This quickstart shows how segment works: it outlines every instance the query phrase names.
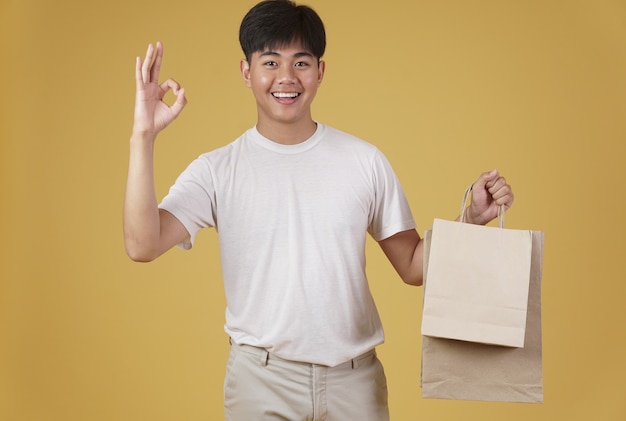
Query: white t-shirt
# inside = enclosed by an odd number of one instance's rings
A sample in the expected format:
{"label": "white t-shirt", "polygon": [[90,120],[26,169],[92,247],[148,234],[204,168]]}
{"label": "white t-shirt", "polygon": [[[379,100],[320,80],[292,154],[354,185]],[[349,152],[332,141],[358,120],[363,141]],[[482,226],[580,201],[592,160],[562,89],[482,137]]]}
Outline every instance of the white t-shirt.
{"label": "white t-shirt", "polygon": [[365,270],[365,245],[367,232],[378,242],[399,232],[415,228],[414,220],[398,180],[385,157],[376,147],[357,138],[319,123],[316,132],[307,141],[294,145],[283,145],[270,141],[253,128],[228,145],[200,156],[181,174],[160,206],[180,220],[190,234],[190,240],[181,246],[190,248],[198,231],[206,227],[215,227],[218,234],[227,305],[225,330],[236,343],[262,347],[285,359],[333,366],[348,360],[382,343],[384,338],[381,322],[368,286]]}

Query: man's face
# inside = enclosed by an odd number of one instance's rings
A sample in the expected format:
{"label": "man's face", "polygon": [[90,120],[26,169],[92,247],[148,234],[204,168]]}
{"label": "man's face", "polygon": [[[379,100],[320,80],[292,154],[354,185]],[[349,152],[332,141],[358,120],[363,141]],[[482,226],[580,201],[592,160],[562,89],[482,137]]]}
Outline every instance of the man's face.
{"label": "man's face", "polygon": [[242,76],[246,85],[251,88],[256,99],[258,112],[258,125],[295,124],[301,123],[306,124],[312,121],[310,107],[324,74],[324,62],[318,62],[318,58],[313,56],[310,52],[302,48],[299,42],[289,46],[265,51],[254,52],[249,62],[242,60],[241,65]]}

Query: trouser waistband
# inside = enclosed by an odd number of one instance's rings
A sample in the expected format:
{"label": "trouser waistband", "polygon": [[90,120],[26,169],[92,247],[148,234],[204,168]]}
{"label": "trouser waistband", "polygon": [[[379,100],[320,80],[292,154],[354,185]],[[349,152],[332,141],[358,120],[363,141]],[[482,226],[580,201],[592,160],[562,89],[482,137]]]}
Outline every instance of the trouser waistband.
{"label": "trouser waistband", "polygon": [[[296,364],[300,364],[312,366],[320,366],[319,364],[315,364],[285,359],[278,356],[266,350],[265,348],[257,347],[245,344],[237,344],[231,338],[230,343],[232,347],[236,347],[242,352],[244,352],[258,356],[260,364],[266,366],[271,360]],[[376,354],[376,349],[372,349],[332,368],[345,368],[349,367],[355,369],[366,359]]]}

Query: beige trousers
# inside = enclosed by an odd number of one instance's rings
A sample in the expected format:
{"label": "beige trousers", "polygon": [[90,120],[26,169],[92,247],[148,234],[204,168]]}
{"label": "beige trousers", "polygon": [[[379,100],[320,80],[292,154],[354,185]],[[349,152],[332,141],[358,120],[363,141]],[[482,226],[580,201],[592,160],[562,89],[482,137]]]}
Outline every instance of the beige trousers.
{"label": "beige trousers", "polygon": [[263,349],[234,343],[231,346],[224,386],[224,400],[225,420],[230,421],[253,421],[278,420],[301,421],[382,421],[389,420],[386,379],[382,365],[373,350],[343,364],[333,367],[289,361],[277,357]]}

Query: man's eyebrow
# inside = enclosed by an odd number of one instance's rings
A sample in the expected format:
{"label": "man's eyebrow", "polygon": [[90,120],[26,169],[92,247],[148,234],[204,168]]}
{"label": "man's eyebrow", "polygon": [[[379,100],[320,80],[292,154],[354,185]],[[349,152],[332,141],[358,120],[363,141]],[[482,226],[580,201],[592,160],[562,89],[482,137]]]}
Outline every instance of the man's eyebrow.
{"label": "man's eyebrow", "polygon": [[312,53],[305,51],[301,52],[299,52],[295,54],[294,55],[295,58],[305,57],[309,57],[314,58],[314,56]]}
{"label": "man's eyebrow", "polygon": [[[281,54],[275,51],[269,50],[268,50],[259,54],[260,57],[281,57]],[[301,51],[303,52],[298,52],[293,55],[294,58],[309,57],[313,58],[315,56],[311,53],[306,51]]]}

